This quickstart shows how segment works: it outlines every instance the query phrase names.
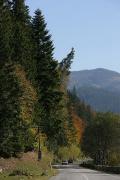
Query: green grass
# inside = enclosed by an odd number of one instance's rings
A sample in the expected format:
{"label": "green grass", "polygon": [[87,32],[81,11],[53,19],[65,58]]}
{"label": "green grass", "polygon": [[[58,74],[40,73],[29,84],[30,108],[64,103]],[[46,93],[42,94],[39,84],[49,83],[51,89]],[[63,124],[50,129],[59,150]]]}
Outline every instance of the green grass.
{"label": "green grass", "polygon": [[29,176],[9,176],[9,173],[4,173],[0,175],[0,180],[31,180],[29,179],[34,180],[49,180],[50,178],[51,177],[55,175],[55,173],[51,171],[49,171],[49,175],[47,176],[42,176],[38,175],[37,177],[37,175]]}
{"label": "green grass", "polygon": [[37,154],[33,153],[27,153],[20,159],[13,159],[15,158],[4,160],[6,159],[0,159],[0,167],[4,168],[3,173],[0,174],[0,180],[30,180],[28,179],[37,180],[48,180],[50,177],[55,175],[56,173],[56,171],[50,168],[50,161],[51,157],[49,153],[44,154],[44,155],[43,159],[39,162],[37,160]]}

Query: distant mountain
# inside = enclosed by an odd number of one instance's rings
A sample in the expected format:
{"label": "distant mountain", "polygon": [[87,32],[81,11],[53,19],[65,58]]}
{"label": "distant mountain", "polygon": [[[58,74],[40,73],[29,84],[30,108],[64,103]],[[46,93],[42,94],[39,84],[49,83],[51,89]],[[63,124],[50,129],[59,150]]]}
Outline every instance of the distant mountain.
{"label": "distant mountain", "polygon": [[95,110],[100,111],[111,111],[116,113],[120,113],[120,73],[114,72],[116,71],[112,71],[105,69],[99,68],[97,69],[91,70],[75,71],[71,73],[68,87],[69,89],[73,89],[73,87],[76,87],[76,90],[79,97],[87,103],[91,105]]}

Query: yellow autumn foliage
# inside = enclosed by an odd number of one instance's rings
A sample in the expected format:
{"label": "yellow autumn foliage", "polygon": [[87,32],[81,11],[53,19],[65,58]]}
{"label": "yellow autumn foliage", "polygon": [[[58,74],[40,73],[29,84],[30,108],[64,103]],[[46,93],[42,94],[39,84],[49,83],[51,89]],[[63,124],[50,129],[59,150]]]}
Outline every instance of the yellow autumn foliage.
{"label": "yellow autumn foliage", "polygon": [[22,91],[22,94],[20,98],[20,116],[22,120],[29,124],[32,120],[34,109],[35,102],[37,101],[37,95],[36,91],[33,86],[32,86],[30,81],[27,79],[26,74],[24,70],[21,66],[22,65],[15,64],[17,65],[14,65],[15,70],[15,74],[19,82],[19,85]]}
{"label": "yellow autumn foliage", "polygon": [[74,126],[75,127],[77,136],[75,137],[77,137],[76,142],[77,140],[78,144],[81,142],[85,128],[85,122],[79,117],[78,116],[73,110],[71,114]]}

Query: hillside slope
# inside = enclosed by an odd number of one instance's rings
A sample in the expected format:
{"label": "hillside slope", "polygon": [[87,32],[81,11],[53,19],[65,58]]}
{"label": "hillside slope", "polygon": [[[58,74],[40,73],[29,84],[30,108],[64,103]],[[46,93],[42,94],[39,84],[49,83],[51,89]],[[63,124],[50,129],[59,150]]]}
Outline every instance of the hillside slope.
{"label": "hillside slope", "polygon": [[91,105],[94,109],[98,111],[102,111],[106,112],[107,111],[111,111],[116,113],[120,113],[120,73],[119,73],[105,69],[99,68],[100,69],[88,70],[87,70],[72,72],[70,78],[68,87],[69,89],[73,89],[73,87],[76,87],[77,93],[79,97],[87,103]]}
{"label": "hillside slope", "polygon": [[109,70],[105,69],[99,68],[98,69],[90,70],[77,71],[73,71],[70,76],[69,88],[71,88],[75,86],[78,88],[84,86],[88,86],[88,87],[90,86],[104,89],[116,92],[116,91],[120,92],[120,73],[118,73],[114,71]]}

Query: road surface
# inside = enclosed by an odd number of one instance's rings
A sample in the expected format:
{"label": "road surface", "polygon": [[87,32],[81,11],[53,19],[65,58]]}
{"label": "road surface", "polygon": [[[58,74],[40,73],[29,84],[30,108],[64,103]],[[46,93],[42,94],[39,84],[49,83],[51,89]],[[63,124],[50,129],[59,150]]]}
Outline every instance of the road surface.
{"label": "road surface", "polygon": [[120,175],[115,175],[104,173],[97,171],[88,169],[80,168],[64,168],[66,169],[61,169],[59,170],[59,174],[55,177],[54,177],[49,180],[120,180]]}

